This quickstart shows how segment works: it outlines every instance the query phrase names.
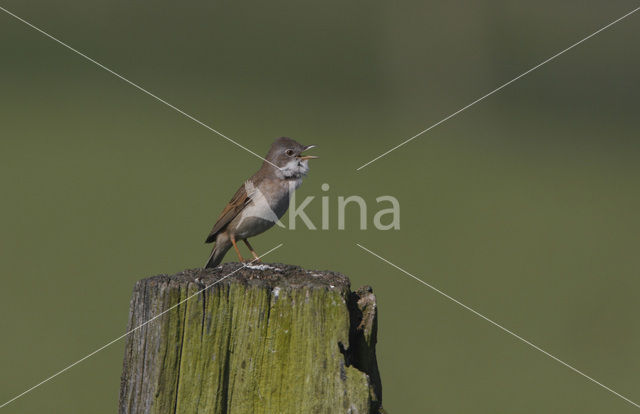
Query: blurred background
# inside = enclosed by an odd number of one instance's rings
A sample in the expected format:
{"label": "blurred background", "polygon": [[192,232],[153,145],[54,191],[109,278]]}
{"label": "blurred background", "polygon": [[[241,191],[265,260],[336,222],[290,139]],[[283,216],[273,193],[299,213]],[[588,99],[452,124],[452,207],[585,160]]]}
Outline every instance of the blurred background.
{"label": "blurred background", "polygon": [[[318,146],[310,174],[297,197],[316,196],[306,211],[319,228],[322,195],[331,197],[330,230],[274,229],[251,241],[263,253],[281,242],[285,244],[265,260],[343,272],[355,286],[372,285],[379,301],[379,358],[385,407],[392,413],[631,413],[638,409],[354,246],[362,244],[635,401],[640,402],[640,278],[640,163],[640,91],[639,14],[633,15],[384,158],[357,172],[357,167],[638,6],[637,1],[402,1],[398,2],[190,1],[2,1],[1,5],[263,156],[274,138],[284,135]],[[131,288],[139,278],[203,265],[211,249],[202,243],[223,206],[261,161],[0,11],[0,333],[0,403],[7,400],[125,332]],[[4,408],[7,413],[115,413],[124,342],[117,343]],[[401,203],[401,230],[380,232],[371,226],[379,195],[394,195]],[[369,229],[361,231],[355,206],[349,209],[346,231],[337,230],[337,196],[360,195],[367,201]]]}

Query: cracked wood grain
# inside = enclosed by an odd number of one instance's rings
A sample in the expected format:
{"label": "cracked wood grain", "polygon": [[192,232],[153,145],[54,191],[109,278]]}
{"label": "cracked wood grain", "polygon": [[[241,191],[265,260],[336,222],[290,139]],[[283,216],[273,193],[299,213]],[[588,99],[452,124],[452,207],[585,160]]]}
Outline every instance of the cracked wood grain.
{"label": "cracked wood grain", "polygon": [[[325,271],[308,271],[296,266],[273,264],[269,268],[257,269],[245,268],[194,297],[127,337],[121,382],[119,413],[130,413],[381,413],[381,385],[375,351],[377,332],[377,305],[371,288],[365,287],[352,292],[348,278],[338,273]],[[141,280],[134,286],[128,324],[131,329],[241,267],[236,262],[214,269],[185,271],[172,276],[162,275]]]}

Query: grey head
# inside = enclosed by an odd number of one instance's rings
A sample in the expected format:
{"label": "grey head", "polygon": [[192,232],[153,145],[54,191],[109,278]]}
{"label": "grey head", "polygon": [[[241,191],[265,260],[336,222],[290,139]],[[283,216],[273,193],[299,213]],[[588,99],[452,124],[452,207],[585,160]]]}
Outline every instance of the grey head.
{"label": "grey head", "polygon": [[271,167],[272,170],[276,170],[275,173],[285,179],[296,179],[304,177],[308,172],[309,168],[308,164],[308,160],[319,157],[308,155],[303,155],[303,152],[314,147],[314,145],[303,145],[292,139],[287,137],[280,137],[274,141],[265,159],[278,167],[277,171],[271,164],[264,162],[263,168]]}

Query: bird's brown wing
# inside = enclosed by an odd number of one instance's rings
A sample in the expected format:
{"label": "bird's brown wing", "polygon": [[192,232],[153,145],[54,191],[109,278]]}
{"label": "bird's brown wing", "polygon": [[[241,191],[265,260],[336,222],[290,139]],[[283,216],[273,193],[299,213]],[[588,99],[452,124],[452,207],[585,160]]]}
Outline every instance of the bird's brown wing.
{"label": "bird's brown wing", "polygon": [[235,218],[245,207],[251,200],[251,195],[248,195],[245,188],[244,184],[237,191],[233,197],[221,213],[218,219],[207,238],[206,243],[214,242],[218,233],[223,230],[225,226]]}

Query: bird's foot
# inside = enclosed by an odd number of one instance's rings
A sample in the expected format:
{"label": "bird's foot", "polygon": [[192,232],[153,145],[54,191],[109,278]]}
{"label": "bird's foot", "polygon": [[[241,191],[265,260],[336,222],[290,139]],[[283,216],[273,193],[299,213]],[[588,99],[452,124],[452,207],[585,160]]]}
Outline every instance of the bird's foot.
{"label": "bird's foot", "polygon": [[244,259],[240,262],[246,265],[250,265],[260,263],[262,262],[260,260],[252,259]]}

